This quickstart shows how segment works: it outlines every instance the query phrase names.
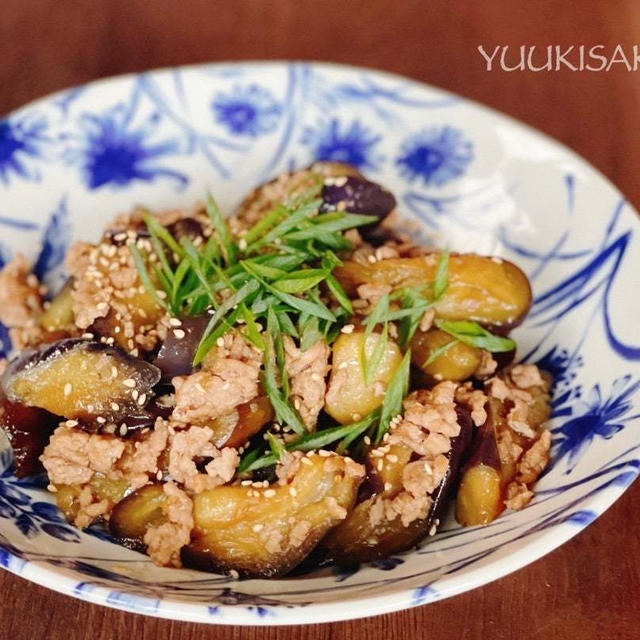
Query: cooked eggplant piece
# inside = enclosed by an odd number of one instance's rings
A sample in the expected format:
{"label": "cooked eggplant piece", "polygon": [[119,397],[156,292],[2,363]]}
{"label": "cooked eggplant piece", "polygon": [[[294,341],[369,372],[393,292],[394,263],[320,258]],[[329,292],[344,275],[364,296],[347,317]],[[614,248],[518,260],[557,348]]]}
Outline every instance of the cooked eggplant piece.
{"label": "cooked eggplant piece", "polygon": [[24,352],[19,358],[10,363],[2,378],[2,386],[8,399],[28,406],[41,408],[69,419],[90,419],[101,416],[114,421],[129,414],[142,409],[152,397],[152,389],[160,378],[160,372],[155,366],[132,357],[117,347],[82,339],[68,339],[60,342]]}
{"label": "cooked eggplant piece", "polygon": [[[106,338],[113,338],[116,344],[123,349],[129,350],[140,346],[133,341],[132,335],[143,334],[147,330],[154,327],[164,314],[164,311],[148,291],[138,289],[134,295],[120,298],[112,302],[112,308],[106,317],[97,319],[88,330]],[[130,313],[122,314],[121,310],[126,308]]]}
{"label": "cooked eggplant piece", "polygon": [[339,456],[323,457],[314,453],[306,458],[310,463],[302,464],[290,484],[262,489],[240,486],[225,486],[202,492],[194,496],[194,517],[196,526],[192,536],[192,543],[182,549],[182,559],[185,566],[212,571],[237,570],[241,575],[255,577],[274,577],[284,575],[300,563],[352,505],[355,499],[362,476],[352,471],[353,463]]}
{"label": "cooked eggplant piece", "polygon": [[75,330],[74,322],[73,301],[73,279],[70,278],[55,297],[49,302],[40,318],[40,325],[48,332]]}
{"label": "cooked eggplant piece", "polygon": [[14,472],[16,476],[21,477],[38,474],[44,470],[38,458],[48,443],[50,436],[61,420],[61,418],[45,410],[9,401],[0,390],[0,429],[4,430],[12,447],[14,456]]}
{"label": "cooked eggplant piece", "polygon": [[162,484],[152,484],[141,487],[116,504],[110,516],[109,523],[109,529],[113,536],[123,545],[136,550],[143,551],[145,546],[143,542],[144,536],[149,526],[160,524],[167,520],[163,509],[166,499]]}
{"label": "cooked eggplant piece", "polygon": [[214,432],[212,441],[215,446],[219,448],[223,446],[237,448],[245,445],[250,438],[259,432],[262,427],[273,419],[274,415],[270,402],[266,396],[260,396],[248,402],[240,405],[231,413],[216,419],[212,424],[208,425]]}
{"label": "cooked eggplant piece", "polygon": [[465,465],[456,497],[456,519],[464,526],[469,526],[487,524],[496,518],[504,509],[504,486],[501,461],[498,452],[495,433],[492,420],[488,419],[483,426],[477,429],[471,447],[471,454]]}
{"label": "cooked eggplant piece", "polygon": [[[371,384],[367,386],[365,382],[361,356],[366,333],[362,331],[356,331],[350,334],[341,334],[334,343],[332,349],[332,370],[325,399],[325,411],[338,422],[346,424],[359,420],[382,404],[386,387],[402,360],[402,354],[399,347],[393,340],[389,339]],[[370,359],[380,337],[380,333],[373,333],[367,338],[366,355]]]}
{"label": "cooked eggplant piece", "polygon": [[449,467],[443,479],[431,496],[433,502],[427,517],[415,520],[405,527],[399,516],[392,520],[383,520],[373,525],[369,514],[377,501],[388,498],[392,499],[403,490],[403,470],[410,461],[412,453],[409,447],[393,444],[385,458],[386,464],[379,471],[370,455],[367,463],[368,481],[374,488],[374,494],[358,504],[341,523],[320,543],[325,557],[346,566],[385,557],[414,547],[436,527],[457,479],[460,466],[468,447],[473,428],[468,411],[458,406],[457,413],[461,429],[459,435],[451,440],[451,448],[448,454]]}
{"label": "cooked eggplant piece", "polygon": [[354,177],[362,179],[362,175],[355,167],[343,163],[324,161],[319,161],[304,169],[289,173],[285,173],[255,188],[242,202],[234,215],[254,221],[260,217],[260,213],[270,211],[277,203],[282,203],[285,199],[301,195],[307,190],[318,184],[323,178]]}
{"label": "cooked eggplant piece", "polygon": [[[125,479],[115,479],[107,477],[101,474],[95,474],[87,485],[100,500],[107,500],[110,504],[115,505],[121,501],[129,487],[129,482]],[[60,484],[55,486],[55,497],[58,508],[62,511],[69,522],[74,522],[80,509],[80,496],[85,486]]]}
{"label": "cooked eggplant piece", "polygon": [[196,351],[209,320],[210,316],[194,316],[181,319],[180,329],[184,332],[184,336],[178,337],[170,330],[153,363],[161,370],[163,381],[170,382],[173,377],[187,375],[193,372],[193,361]]}
{"label": "cooked eggplant piece", "polygon": [[[417,331],[412,339],[410,344],[413,364],[427,376],[426,382],[433,384],[442,380],[461,381],[470,378],[482,363],[482,350],[454,339],[451,335],[438,329],[432,329],[426,332]],[[438,350],[454,340],[455,344],[429,362],[430,357]]]}
{"label": "cooked eggplant piece", "polygon": [[[526,275],[516,266],[510,262],[471,254],[450,255],[448,268],[449,288],[435,306],[436,316],[443,319],[475,321],[487,327],[506,330],[515,327],[524,319],[531,305],[531,288]],[[395,289],[422,285],[434,281],[439,254],[433,253],[426,256],[414,258],[398,258],[381,260],[371,264],[363,264],[353,261],[345,261],[343,265],[335,269],[334,274],[350,296],[356,295],[358,286],[366,283],[388,285]]]}
{"label": "cooked eggplant piece", "polygon": [[378,217],[378,222],[359,229],[366,236],[367,231],[375,226],[390,214],[396,205],[396,199],[391,193],[379,185],[362,177],[348,176],[341,176],[337,178],[326,178],[321,192],[322,204],[319,211],[324,212],[335,211],[339,210],[359,214],[372,215]]}

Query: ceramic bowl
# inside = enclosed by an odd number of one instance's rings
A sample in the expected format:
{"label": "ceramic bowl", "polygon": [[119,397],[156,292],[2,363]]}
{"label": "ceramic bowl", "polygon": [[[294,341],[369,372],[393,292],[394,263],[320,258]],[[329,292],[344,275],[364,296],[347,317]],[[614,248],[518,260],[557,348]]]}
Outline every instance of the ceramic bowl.
{"label": "ceramic bowl", "polygon": [[[63,281],[63,256],[73,239],[97,240],[102,226],[113,215],[141,203],[152,209],[191,205],[210,189],[225,210],[231,210],[251,187],[281,172],[321,159],[352,163],[396,193],[400,213],[424,242],[434,241],[457,250],[496,254],[517,262],[527,272],[534,290],[533,306],[525,324],[516,331],[520,357],[553,373],[553,463],[538,484],[535,500],[523,511],[506,513],[486,527],[459,529],[450,515],[437,535],[417,549],[348,571],[329,569],[281,580],[236,580],[218,575],[154,567],[147,557],[114,544],[98,527],[82,532],[70,527],[52,503],[42,478],[21,480],[12,475],[10,449],[4,440],[0,446],[0,565],[28,580],[88,601],[150,615],[191,621],[252,625],[326,622],[378,614],[429,603],[483,585],[538,559],[581,531],[619,497],[638,474],[640,442],[640,340],[636,326],[640,315],[640,223],[635,211],[606,179],[568,149],[509,118],[461,98],[400,77],[369,70],[314,63],[239,63],[177,68],[115,78],[68,90],[28,105],[0,121],[0,265],[20,250],[35,264],[35,272],[54,288]],[[7,333],[0,325],[1,352],[10,350]]]}

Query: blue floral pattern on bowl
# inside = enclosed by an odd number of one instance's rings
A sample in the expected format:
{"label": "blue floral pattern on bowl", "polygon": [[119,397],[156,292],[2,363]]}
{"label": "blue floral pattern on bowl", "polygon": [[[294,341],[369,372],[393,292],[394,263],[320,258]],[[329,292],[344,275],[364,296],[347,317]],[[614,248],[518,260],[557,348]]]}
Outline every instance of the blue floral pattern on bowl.
{"label": "blue floral pattern on bowl", "polygon": [[281,107],[273,98],[270,92],[257,85],[253,84],[246,87],[234,87],[231,93],[221,93],[216,96],[212,105],[217,121],[228,129],[229,133],[236,135],[246,135],[255,137],[272,132],[278,124],[282,111]]}
{"label": "blue floral pattern on bowl", "polygon": [[[494,252],[519,263],[533,281],[534,299],[529,318],[516,332],[522,359],[540,364],[555,376],[552,422],[554,462],[540,482],[535,500],[524,511],[505,514],[485,528],[460,529],[448,518],[439,533],[414,551],[346,571],[335,567],[280,581],[234,580],[225,576],[154,567],[146,557],[115,545],[100,526],[81,533],[67,525],[45,488],[46,478],[18,479],[11,474],[9,446],[0,438],[0,566],[27,578],[83,599],[141,613],[206,622],[256,625],[327,621],[385,612],[432,602],[492,580],[549,552],[597,518],[637,476],[640,465],[640,419],[640,341],[630,319],[637,318],[638,222],[635,212],[598,173],[566,149],[501,116],[435,89],[383,73],[322,64],[249,63],[181,68],[124,77],[72,89],[30,105],[0,122],[0,267],[20,251],[32,261],[36,271],[54,290],[63,280],[63,257],[73,239],[97,239],[102,224],[113,215],[141,203],[152,209],[188,205],[210,188],[223,208],[230,211],[252,185],[317,159],[354,163],[397,194],[399,219],[417,240],[449,242],[452,249]],[[0,325],[0,357],[10,351],[9,332]]]}

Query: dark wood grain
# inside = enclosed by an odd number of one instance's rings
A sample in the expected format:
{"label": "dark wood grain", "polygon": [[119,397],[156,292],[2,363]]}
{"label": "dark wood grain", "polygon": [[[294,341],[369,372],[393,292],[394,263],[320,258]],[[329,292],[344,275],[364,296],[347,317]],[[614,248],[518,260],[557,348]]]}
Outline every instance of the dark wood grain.
{"label": "dark wood grain", "polygon": [[[434,1],[352,0],[306,2],[298,0],[236,0],[232,2],[147,0],[3,0],[0,6],[0,115],[40,95],[99,77],[162,66],[205,61],[276,58],[329,60],[386,69],[452,90],[506,112],[550,134],[582,154],[619,187],[636,207],[640,206],[640,128],[637,122],[640,103],[640,74],[617,69],[607,73],[551,72],[487,72],[476,46],[571,44],[631,45],[640,41],[640,5],[636,0],[565,2]],[[132,638],[273,638],[298,640],[400,638],[460,639],[529,638],[631,639],[640,637],[640,542],[633,522],[640,509],[640,487],[635,485],[598,521],[569,543],[533,565],[488,586],[436,604],[391,615],[332,625],[265,629],[218,628],[146,618],[83,603],[33,585],[7,573],[0,573],[0,637],[13,639]]]}

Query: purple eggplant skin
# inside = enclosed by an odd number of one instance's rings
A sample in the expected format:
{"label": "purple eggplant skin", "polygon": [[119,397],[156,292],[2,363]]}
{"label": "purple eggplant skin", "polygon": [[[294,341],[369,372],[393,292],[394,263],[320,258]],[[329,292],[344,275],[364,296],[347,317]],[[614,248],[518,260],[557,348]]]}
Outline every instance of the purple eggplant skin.
{"label": "purple eggplant skin", "polygon": [[153,363],[161,371],[163,382],[170,382],[173,377],[187,375],[193,372],[193,361],[196,351],[209,320],[209,316],[182,317],[180,329],[185,333],[184,337],[179,338],[170,330]]}
{"label": "purple eggplant skin", "polygon": [[438,525],[450,498],[454,493],[461,476],[463,465],[468,458],[470,449],[478,434],[473,425],[469,410],[459,405],[456,408],[459,426],[461,427],[459,435],[452,439],[451,448],[449,455],[449,468],[439,486],[433,495],[433,503],[427,519],[427,531],[435,524]]}
{"label": "purple eggplant skin", "polygon": [[180,219],[173,223],[167,226],[167,229],[174,238],[179,241],[184,237],[192,241],[199,237],[204,237],[204,230],[200,222],[196,219],[192,217],[186,217]]}
{"label": "purple eggplant skin", "polygon": [[496,470],[501,473],[501,464],[495,434],[493,428],[488,422],[476,429],[471,442],[469,446],[468,453],[461,471],[463,472],[475,466],[480,465],[488,466]]}
{"label": "purple eggplant skin", "polygon": [[[414,548],[427,536],[435,531],[447,505],[449,497],[456,486],[461,465],[465,458],[474,429],[469,412],[466,408],[457,405],[456,409],[460,430],[459,435],[451,439],[451,448],[447,456],[449,460],[449,468],[440,484],[431,495],[433,502],[426,517],[412,522],[407,527],[403,526],[399,518],[377,525],[372,530],[364,523],[368,522],[368,511],[358,511],[364,503],[360,503],[348,517],[345,522],[329,533],[316,550],[311,561],[323,566],[330,560],[343,567],[351,567],[361,562],[367,562],[380,559]],[[350,517],[358,519],[349,521]]]}
{"label": "purple eggplant skin", "polygon": [[62,419],[46,410],[11,402],[0,392],[0,429],[4,431],[13,450],[14,464],[14,472],[17,477],[23,477],[36,475],[44,471],[39,459],[49,441],[51,435]]}
{"label": "purple eggplant skin", "polygon": [[322,204],[320,208],[320,212],[328,212],[340,210],[350,213],[372,215],[378,217],[378,222],[360,229],[365,232],[376,227],[396,207],[396,200],[392,193],[388,191],[381,186],[362,177],[350,176],[326,178],[321,191]]}

